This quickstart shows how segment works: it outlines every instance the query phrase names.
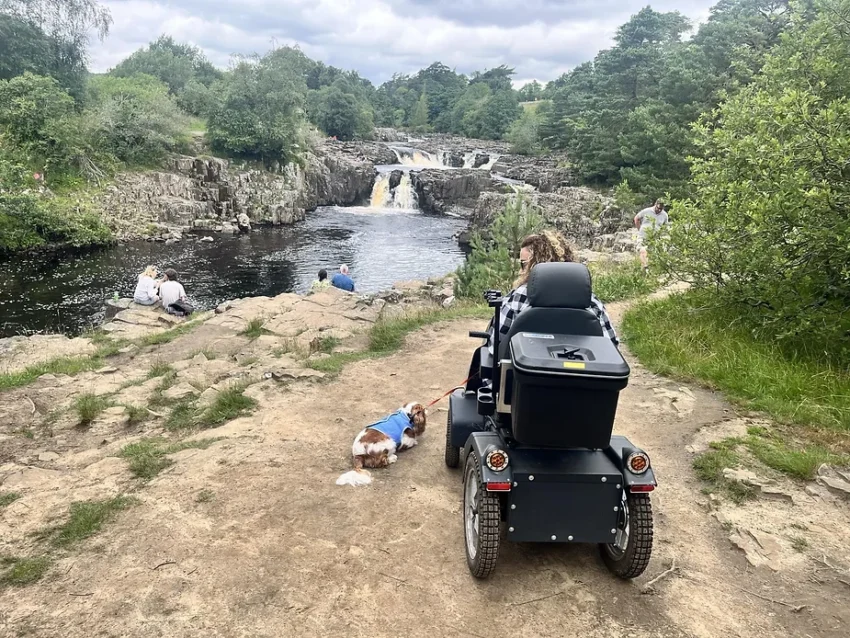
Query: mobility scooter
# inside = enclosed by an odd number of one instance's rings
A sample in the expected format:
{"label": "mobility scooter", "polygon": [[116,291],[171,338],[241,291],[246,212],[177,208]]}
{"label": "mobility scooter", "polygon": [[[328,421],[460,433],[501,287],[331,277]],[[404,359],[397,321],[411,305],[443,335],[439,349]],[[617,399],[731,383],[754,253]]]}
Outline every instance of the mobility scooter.
{"label": "mobility scooter", "polygon": [[[485,293],[494,313],[492,338],[488,332],[470,332],[471,337],[488,339],[473,359],[470,381],[450,395],[446,440],[445,461],[450,468],[463,467],[463,520],[467,562],[473,577],[487,578],[496,566],[502,536],[513,542],[598,543],[603,561],[614,574],[627,580],[642,575],[650,560],[653,537],[653,520],[649,493],[657,486],[648,455],[623,436],[612,436],[619,392],[627,386],[630,369],[615,345],[604,334],[596,315],[590,310],[591,280],[587,267],[577,263],[541,263],[532,268],[527,288],[529,307],[516,316],[507,334],[500,339],[499,322],[502,299],[499,290]],[[491,337],[495,358],[488,350]]]}

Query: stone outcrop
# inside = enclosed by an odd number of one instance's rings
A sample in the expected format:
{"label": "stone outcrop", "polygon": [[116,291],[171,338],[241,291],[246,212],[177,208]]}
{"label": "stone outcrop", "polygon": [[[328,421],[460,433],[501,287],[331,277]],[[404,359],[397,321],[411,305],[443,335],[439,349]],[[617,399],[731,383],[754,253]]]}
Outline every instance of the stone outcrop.
{"label": "stone outcrop", "polygon": [[508,178],[521,181],[534,187],[542,193],[548,193],[564,187],[571,187],[577,185],[577,180],[574,170],[568,166],[563,158],[548,157],[538,158],[525,158],[517,156],[500,157],[494,164],[491,170]]}
{"label": "stone outcrop", "polygon": [[453,208],[459,207],[471,209],[475,207],[480,194],[487,191],[501,190],[501,186],[490,178],[489,174],[483,171],[470,169],[461,169],[449,171],[437,169],[426,169],[411,173],[411,182],[417,197],[420,210],[430,214],[442,214]]}
{"label": "stone outcrop", "polygon": [[[164,170],[120,174],[100,197],[98,203],[106,220],[120,239],[147,237],[178,240],[181,236],[174,229],[195,228],[236,231],[237,227],[247,228],[251,224],[290,224],[304,219],[305,213],[323,205],[351,205],[368,199],[375,177],[374,163],[368,157],[385,161],[391,159],[385,154],[381,157],[376,144],[366,147],[342,144],[326,143],[317,148],[317,154],[308,153],[303,167],[293,164],[270,171],[241,162],[233,162],[216,158],[179,156],[170,160]],[[396,156],[386,148],[393,161]]]}
{"label": "stone outcrop", "polygon": [[[573,188],[562,188],[556,193],[543,193],[533,192],[525,195],[525,201],[539,209],[548,226],[556,228],[580,248],[592,248],[596,237],[611,227],[613,213],[601,214],[608,209],[608,203],[602,195],[589,188],[577,187]],[[515,195],[498,193],[483,193],[478,200],[470,220],[470,228],[475,229],[486,230],[494,218]]]}

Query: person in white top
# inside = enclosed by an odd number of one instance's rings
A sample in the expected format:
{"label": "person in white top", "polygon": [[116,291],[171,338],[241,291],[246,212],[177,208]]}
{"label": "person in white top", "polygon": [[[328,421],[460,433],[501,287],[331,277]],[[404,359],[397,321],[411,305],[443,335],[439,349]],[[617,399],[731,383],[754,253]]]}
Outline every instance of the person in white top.
{"label": "person in white top", "polygon": [[157,269],[153,266],[148,266],[139,276],[133,299],[135,303],[148,306],[153,305],[159,300],[158,292],[159,282],[155,279],[158,275]]}
{"label": "person in white top", "polygon": [[662,199],[657,199],[652,207],[648,207],[638,212],[634,219],[635,226],[639,229],[638,234],[638,246],[640,250],[640,258],[642,266],[645,271],[648,267],[648,260],[647,251],[644,242],[647,230],[650,228],[656,229],[665,224],[669,221],[667,212],[664,209],[664,203]]}
{"label": "person in white top", "polygon": [[178,282],[178,273],[173,269],[169,268],[164,273],[165,277],[164,281],[160,284],[159,291],[160,297],[162,301],[162,305],[169,314],[181,315],[186,314],[179,308],[172,307],[174,303],[186,301],[186,294],[183,286]]}

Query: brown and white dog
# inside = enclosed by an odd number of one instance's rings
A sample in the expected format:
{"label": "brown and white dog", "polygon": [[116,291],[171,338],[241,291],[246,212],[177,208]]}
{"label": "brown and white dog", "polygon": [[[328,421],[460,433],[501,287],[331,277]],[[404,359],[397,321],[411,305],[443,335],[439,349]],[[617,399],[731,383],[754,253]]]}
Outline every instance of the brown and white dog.
{"label": "brown and white dog", "polygon": [[417,437],[423,435],[426,425],[426,409],[421,403],[409,403],[384,419],[361,430],[355,438],[352,448],[354,470],[345,473],[337,479],[336,484],[358,486],[371,484],[371,475],[366,468],[383,468],[397,461],[397,453],[411,448],[417,445]]}

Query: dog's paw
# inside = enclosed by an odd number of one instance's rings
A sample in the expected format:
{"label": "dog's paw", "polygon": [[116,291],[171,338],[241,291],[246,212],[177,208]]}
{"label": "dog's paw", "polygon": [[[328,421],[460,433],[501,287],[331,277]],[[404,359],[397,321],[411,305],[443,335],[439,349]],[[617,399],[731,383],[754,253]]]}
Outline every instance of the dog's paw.
{"label": "dog's paw", "polygon": [[393,463],[397,462],[398,458],[396,454],[392,454],[387,457],[387,459],[389,464],[393,464]]}

